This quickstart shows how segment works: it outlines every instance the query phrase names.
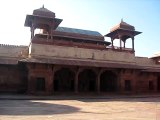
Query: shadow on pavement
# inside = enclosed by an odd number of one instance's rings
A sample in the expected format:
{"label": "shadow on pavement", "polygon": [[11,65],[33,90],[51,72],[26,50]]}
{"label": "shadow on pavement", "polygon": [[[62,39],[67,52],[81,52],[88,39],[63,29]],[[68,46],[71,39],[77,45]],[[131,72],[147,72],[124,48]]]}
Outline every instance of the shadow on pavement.
{"label": "shadow on pavement", "polygon": [[88,99],[77,99],[78,101],[87,102],[114,102],[115,100],[115,102],[119,101],[124,102],[160,102],[160,97],[159,96],[157,97],[128,97],[124,98],[126,97],[122,97],[108,98],[103,97],[105,98]]}
{"label": "shadow on pavement", "polygon": [[67,114],[77,112],[81,109],[74,107],[66,105],[56,104],[40,102],[38,100],[38,102],[27,100],[7,100],[3,101],[0,101],[0,115],[42,115],[59,114]]}

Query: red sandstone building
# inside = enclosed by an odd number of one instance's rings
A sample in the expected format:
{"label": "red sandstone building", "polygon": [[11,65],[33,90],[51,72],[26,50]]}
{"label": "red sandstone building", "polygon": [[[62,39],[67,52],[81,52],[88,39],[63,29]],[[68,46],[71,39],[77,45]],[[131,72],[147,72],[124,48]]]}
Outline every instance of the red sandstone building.
{"label": "red sandstone building", "polygon": [[[59,25],[63,20],[56,18],[54,13],[43,7],[33,11],[33,15],[26,15],[25,26],[32,28],[31,29],[31,42],[29,46],[18,46],[0,45],[0,92],[14,92],[34,94],[40,94],[69,93],[102,93],[147,93],[154,92],[152,93],[160,92],[160,55],[157,55],[151,58],[141,57],[136,57],[135,54],[134,44],[135,36],[141,33],[135,30],[134,26],[132,26],[122,21],[116,26],[111,29],[109,33],[104,36],[98,32],[64,27],[59,27]],[[126,43],[127,39],[132,41],[132,48],[127,48]],[[104,41],[104,37],[111,37],[111,42]],[[119,45],[117,48],[114,44],[114,40],[119,40]],[[38,29],[41,30],[39,34],[34,31]]]}

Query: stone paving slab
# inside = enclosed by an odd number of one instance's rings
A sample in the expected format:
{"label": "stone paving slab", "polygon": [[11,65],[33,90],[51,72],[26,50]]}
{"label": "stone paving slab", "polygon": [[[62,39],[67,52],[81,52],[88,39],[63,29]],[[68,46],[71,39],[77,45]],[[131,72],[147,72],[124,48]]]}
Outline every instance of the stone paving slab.
{"label": "stone paving slab", "polygon": [[63,100],[0,100],[0,120],[160,120],[160,98],[158,97],[147,97],[143,98],[131,98],[109,99],[101,99],[97,98],[93,99],[86,98],[81,99]]}

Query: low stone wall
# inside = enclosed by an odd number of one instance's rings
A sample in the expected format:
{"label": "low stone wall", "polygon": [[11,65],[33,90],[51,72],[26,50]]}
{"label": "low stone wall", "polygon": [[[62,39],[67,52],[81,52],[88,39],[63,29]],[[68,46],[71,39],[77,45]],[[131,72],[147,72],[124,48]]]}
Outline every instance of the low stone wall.
{"label": "low stone wall", "polygon": [[26,46],[20,46],[8,45],[0,44],[0,56],[5,57],[19,57],[23,55],[24,52],[26,56],[28,53],[28,47]]}

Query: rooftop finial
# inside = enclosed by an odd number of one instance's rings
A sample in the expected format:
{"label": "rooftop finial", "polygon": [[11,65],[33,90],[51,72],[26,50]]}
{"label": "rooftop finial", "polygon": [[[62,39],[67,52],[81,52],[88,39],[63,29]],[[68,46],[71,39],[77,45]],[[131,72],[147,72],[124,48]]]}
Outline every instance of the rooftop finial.
{"label": "rooftop finial", "polygon": [[43,3],[42,8],[44,8],[44,4]]}

